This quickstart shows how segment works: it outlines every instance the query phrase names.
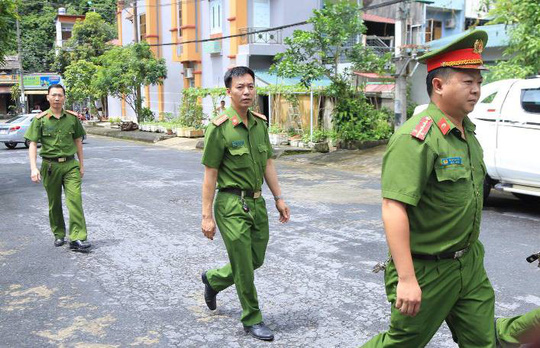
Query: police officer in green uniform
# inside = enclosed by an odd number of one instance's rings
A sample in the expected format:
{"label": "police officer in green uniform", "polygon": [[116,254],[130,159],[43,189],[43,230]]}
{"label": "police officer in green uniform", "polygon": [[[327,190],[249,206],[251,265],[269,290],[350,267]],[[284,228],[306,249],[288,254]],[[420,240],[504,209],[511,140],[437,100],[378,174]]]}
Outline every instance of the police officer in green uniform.
{"label": "police officer in green uniform", "polygon": [[[55,84],[48,87],[47,99],[50,104],[50,109],[36,116],[25,134],[25,138],[30,141],[29,154],[31,170],[31,180],[37,183],[42,180],[48,196],[50,225],[55,238],[54,246],[62,246],[65,242],[66,228],[63,216],[62,205],[62,187],[64,188],[66,203],[69,213],[69,229],[70,249],[77,251],[88,251],[91,246],[87,241],[87,230],[82,206],[81,187],[81,180],[84,174],[82,139],[85,134],[84,129],[76,113],[63,109],[65,98],[65,91],[63,86]],[[37,166],[37,145],[39,141],[42,146],[40,152],[42,159],[41,170]],[[77,153],[78,161],[73,157]]]}
{"label": "police officer in green uniform", "polygon": [[475,136],[475,126],[466,115],[472,111],[480,96],[482,60],[481,54],[488,38],[486,32],[477,30],[470,32],[441,49],[426,54],[419,59],[428,66],[427,87],[431,102],[426,110],[407,121],[392,137],[383,160],[382,177],[382,213],[391,259],[385,269],[385,283],[388,301],[392,304],[390,330],[372,338],[364,347],[424,347],[445,320],[460,347],[495,348],[494,292],[484,268],[484,247],[478,239],[483,202],[483,183],[486,172],[481,147]]}
{"label": "police officer in green uniform", "polygon": [[525,314],[509,318],[500,318],[496,319],[497,348],[510,348],[525,347],[536,348],[540,347],[540,308],[537,308]]}
{"label": "police officer in green uniform", "polygon": [[[273,340],[274,336],[271,330],[264,324],[254,283],[254,270],[262,266],[269,237],[269,226],[265,200],[261,195],[261,186],[265,180],[273,195],[280,218],[280,222],[285,223],[289,220],[290,211],[282,196],[275,167],[272,158],[272,149],[269,139],[265,116],[248,110],[256,97],[253,71],[246,67],[235,67],[226,72],[224,79],[231,105],[224,114],[215,118],[206,130],[204,152],[202,159],[205,168],[202,203],[202,233],[211,240],[214,238],[216,222],[225,244],[230,262],[221,268],[209,270],[202,274],[202,280],[205,286],[204,298],[207,305],[211,310],[216,310],[216,297],[219,292],[234,284],[242,307],[241,321],[246,332],[261,340]],[[212,209],[217,182],[218,192]]]}

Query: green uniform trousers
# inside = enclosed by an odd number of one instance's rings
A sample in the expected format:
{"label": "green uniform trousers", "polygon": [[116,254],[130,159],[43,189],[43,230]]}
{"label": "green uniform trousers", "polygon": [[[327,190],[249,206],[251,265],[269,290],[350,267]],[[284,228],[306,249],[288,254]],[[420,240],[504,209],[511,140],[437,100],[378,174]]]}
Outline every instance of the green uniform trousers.
{"label": "green uniform trousers", "polygon": [[82,205],[81,186],[81,182],[79,162],[73,159],[65,162],[59,162],[49,161],[44,159],[41,168],[41,175],[43,183],[47,193],[49,205],[49,219],[51,228],[55,238],[64,238],[66,234],[62,205],[62,187],[64,188],[66,204],[69,212],[69,238],[71,241],[78,240],[87,240],[87,234],[86,224]]}
{"label": "green uniform trousers", "polygon": [[495,347],[494,306],[494,292],[487,276],[483,265],[484,257],[484,249],[481,242],[477,241],[471,245],[471,249],[462,258],[434,261],[413,259],[417,279],[422,290],[422,300],[419,313],[414,317],[404,316],[395,308],[396,290],[398,279],[397,273],[394,263],[390,262],[385,273],[385,283],[388,300],[392,304],[390,328],[387,332],[377,335],[362,347],[381,347],[414,348],[424,347],[438,330],[442,323],[446,321],[460,347],[491,348]]}
{"label": "green uniform trousers", "polygon": [[221,268],[208,271],[207,278],[212,288],[217,291],[221,291],[234,284],[243,310],[241,320],[246,327],[262,322],[262,316],[258,303],[257,294],[254,282],[254,270],[262,266],[269,238],[269,226],[265,200],[261,197],[256,199],[250,198],[244,198],[249,208],[249,212],[243,211],[241,197],[233,194],[218,192],[214,206],[216,222],[226,247],[230,263]]}
{"label": "green uniform trousers", "polygon": [[499,318],[496,323],[497,339],[498,347],[508,348],[511,347],[519,347],[521,342],[531,343],[536,339],[536,344],[540,343],[540,337],[537,336],[540,332],[540,307],[523,315],[509,318]]}

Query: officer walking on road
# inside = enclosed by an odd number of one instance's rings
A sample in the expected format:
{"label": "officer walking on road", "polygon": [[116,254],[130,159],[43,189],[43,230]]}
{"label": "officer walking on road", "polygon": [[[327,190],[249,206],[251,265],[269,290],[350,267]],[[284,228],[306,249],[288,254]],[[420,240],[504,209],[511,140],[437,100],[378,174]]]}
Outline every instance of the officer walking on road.
{"label": "officer walking on road", "polygon": [[[225,74],[224,80],[232,105],[210,123],[206,131],[204,151],[202,162],[205,167],[202,200],[202,232],[208,238],[213,240],[216,224],[219,229],[228,253],[230,263],[218,269],[208,270],[202,274],[202,280],[205,286],[204,298],[207,305],[211,310],[216,310],[216,297],[219,292],[234,284],[242,307],[241,321],[246,332],[261,340],[273,340],[274,336],[271,330],[264,324],[254,283],[254,270],[262,266],[269,237],[269,227],[265,200],[261,195],[261,186],[265,180],[273,195],[277,209],[280,214],[280,222],[285,223],[290,219],[290,211],[282,196],[275,167],[272,158],[272,148],[269,140],[266,117],[247,109],[253,104],[256,94],[253,71],[246,67],[234,67]],[[214,215],[212,208],[217,183],[218,192],[214,204]]]}
{"label": "officer walking on road", "polygon": [[426,110],[407,121],[390,140],[383,162],[382,175],[382,213],[391,259],[385,270],[385,282],[388,300],[392,304],[390,330],[373,338],[363,347],[425,347],[444,320],[447,324],[460,347],[495,347],[494,292],[484,268],[484,247],[478,239],[483,202],[483,183],[486,172],[481,147],[475,136],[475,126],[467,116],[478,102],[482,80],[480,70],[484,69],[481,54],[488,38],[486,32],[478,30],[471,32],[442,48],[424,55],[419,60],[428,65],[427,88],[431,102]]}
{"label": "officer walking on road", "polygon": [[[66,228],[63,216],[62,203],[62,187],[64,188],[66,203],[69,213],[69,229],[70,249],[77,251],[86,251],[92,246],[87,241],[87,230],[82,206],[81,187],[81,180],[84,174],[84,165],[82,139],[85,134],[85,131],[75,112],[64,110],[65,92],[63,85],[56,84],[49,86],[47,98],[51,108],[36,116],[25,134],[25,138],[30,141],[29,154],[31,170],[31,180],[37,183],[42,180],[48,196],[50,225],[55,238],[54,246],[62,246],[65,242]],[[39,141],[42,146],[40,152],[42,159],[41,171],[37,167],[37,145]],[[77,153],[78,161],[73,156]]]}

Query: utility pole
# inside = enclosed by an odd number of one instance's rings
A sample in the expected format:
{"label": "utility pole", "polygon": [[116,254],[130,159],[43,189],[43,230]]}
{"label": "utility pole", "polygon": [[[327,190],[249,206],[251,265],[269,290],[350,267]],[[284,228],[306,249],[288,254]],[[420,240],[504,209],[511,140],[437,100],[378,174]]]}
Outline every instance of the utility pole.
{"label": "utility pole", "polygon": [[27,102],[25,94],[24,83],[24,71],[22,63],[22,51],[21,47],[20,28],[19,19],[17,19],[16,22],[17,41],[18,47],[18,54],[19,70],[20,82],[21,96],[22,112],[24,115],[27,111],[27,106],[26,104]]}
{"label": "utility pole", "polygon": [[136,0],[132,2],[133,10],[133,17],[134,35],[134,42],[137,43],[139,42],[138,20],[137,1],[138,0]]}
{"label": "utility pole", "polygon": [[[132,4],[133,4],[133,14],[134,36],[134,41],[135,43],[139,43],[139,38],[138,17],[137,4],[137,0],[134,0]],[[139,115],[141,111],[142,107],[142,96],[141,87],[139,84],[136,88],[136,99],[135,103],[136,115],[137,122],[139,122]]]}
{"label": "utility pole", "polygon": [[407,93],[407,67],[410,60],[407,51],[404,47],[407,43],[407,22],[409,14],[408,0],[399,4],[395,26],[395,66],[396,70],[395,75],[396,79],[394,101],[395,127],[396,129],[406,121],[407,117]]}

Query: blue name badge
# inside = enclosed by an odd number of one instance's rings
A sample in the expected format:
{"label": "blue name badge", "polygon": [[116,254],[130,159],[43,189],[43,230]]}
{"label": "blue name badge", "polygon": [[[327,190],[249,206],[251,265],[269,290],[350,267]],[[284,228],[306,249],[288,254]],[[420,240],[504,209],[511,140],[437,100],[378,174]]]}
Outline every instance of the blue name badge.
{"label": "blue name badge", "polygon": [[462,158],[460,157],[449,157],[447,158],[442,158],[441,161],[441,166],[457,165],[461,165],[462,163]]}
{"label": "blue name badge", "polygon": [[239,140],[235,141],[232,141],[231,145],[232,145],[233,149],[234,148],[242,147],[244,144],[245,143],[244,140]]}

